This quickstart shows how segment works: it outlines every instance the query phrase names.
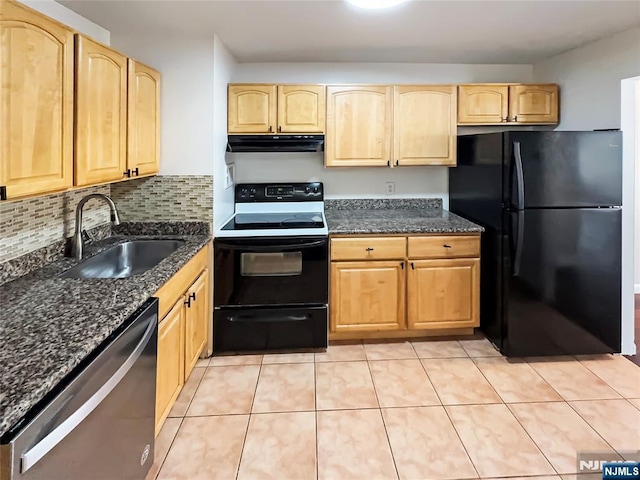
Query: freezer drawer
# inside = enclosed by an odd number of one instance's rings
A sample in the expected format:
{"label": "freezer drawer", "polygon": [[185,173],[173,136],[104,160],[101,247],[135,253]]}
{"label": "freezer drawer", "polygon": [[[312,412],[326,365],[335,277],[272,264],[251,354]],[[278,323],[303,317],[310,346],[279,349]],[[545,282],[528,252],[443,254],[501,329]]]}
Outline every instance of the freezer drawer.
{"label": "freezer drawer", "polygon": [[1,471],[3,480],[73,480],[77,479],[106,480],[143,480],[153,462],[155,393],[158,310],[156,298],[146,302],[87,359],[1,439],[2,457]]}

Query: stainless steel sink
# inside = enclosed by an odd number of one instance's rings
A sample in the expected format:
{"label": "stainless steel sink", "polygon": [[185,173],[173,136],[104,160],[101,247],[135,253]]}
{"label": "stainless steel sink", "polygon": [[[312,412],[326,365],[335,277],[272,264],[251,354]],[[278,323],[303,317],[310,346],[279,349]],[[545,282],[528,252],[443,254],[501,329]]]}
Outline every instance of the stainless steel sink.
{"label": "stainless steel sink", "polygon": [[124,278],[145,272],[150,269],[179,248],[184,245],[184,240],[132,240],[112,247],[82,262],[59,276],[63,278],[85,279],[90,278]]}

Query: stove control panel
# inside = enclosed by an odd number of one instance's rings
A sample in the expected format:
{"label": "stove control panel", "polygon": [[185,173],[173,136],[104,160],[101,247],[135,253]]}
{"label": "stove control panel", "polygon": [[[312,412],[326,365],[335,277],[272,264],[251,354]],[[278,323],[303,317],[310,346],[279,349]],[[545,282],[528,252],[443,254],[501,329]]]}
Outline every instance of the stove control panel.
{"label": "stove control panel", "polygon": [[291,202],[322,201],[324,197],[323,186],[322,182],[311,182],[309,183],[276,183],[244,184],[237,184],[235,190],[235,203],[241,203],[264,202]]}

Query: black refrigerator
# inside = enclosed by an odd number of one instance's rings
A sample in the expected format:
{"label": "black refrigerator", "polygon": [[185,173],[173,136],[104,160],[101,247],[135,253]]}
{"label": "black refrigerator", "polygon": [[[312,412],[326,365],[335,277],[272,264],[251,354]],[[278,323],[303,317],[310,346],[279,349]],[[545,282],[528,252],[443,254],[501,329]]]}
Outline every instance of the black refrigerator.
{"label": "black refrigerator", "polygon": [[449,170],[450,211],[484,226],[481,255],[481,328],[489,340],[506,356],[533,356],[590,354],[620,352],[621,338],[622,134],[616,131],[599,132],[529,131],[458,136],[458,166]]}

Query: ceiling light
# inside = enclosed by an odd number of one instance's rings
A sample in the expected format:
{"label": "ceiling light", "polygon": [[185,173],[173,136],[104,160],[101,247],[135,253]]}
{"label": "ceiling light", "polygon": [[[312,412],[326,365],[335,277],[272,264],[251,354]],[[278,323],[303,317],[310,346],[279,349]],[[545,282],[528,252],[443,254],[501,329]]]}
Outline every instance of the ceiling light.
{"label": "ceiling light", "polygon": [[409,0],[345,0],[349,3],[357,7],[367,9],[381,9],[393,7]]}

